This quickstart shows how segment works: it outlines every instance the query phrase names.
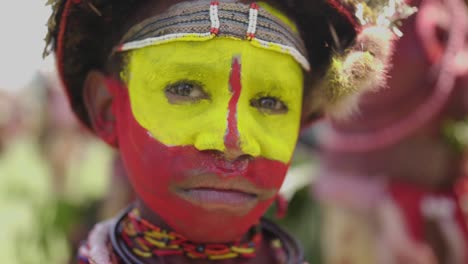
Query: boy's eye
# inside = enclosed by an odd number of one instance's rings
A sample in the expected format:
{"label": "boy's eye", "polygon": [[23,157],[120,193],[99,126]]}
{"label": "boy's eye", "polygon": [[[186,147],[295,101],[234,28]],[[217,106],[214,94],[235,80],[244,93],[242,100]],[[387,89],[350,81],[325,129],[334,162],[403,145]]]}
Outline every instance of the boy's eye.
{"label": "boy's eye", "polygon": [[202,85],[196,82],[190,81],[182,81],[167,85],[165,91],[166,95],[170,103],[187,102],[192,102],[208,98],[208,96],[203,90]]}
{"label": "boy's eye", "polygon": [[280,100],[274,97],[262,97],[257,99],[251,100],[251,106],[257,108],[261,111],[271,114],[279,114],[286,113],[288,110],[287,106]]}

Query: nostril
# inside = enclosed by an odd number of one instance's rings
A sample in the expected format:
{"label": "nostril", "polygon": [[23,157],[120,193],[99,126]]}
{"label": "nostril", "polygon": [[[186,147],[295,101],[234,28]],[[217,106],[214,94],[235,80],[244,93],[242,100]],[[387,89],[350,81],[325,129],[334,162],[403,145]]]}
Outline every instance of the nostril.
{"label": "nostril", "polygon": [[215,152],[211,152],[215,155],[215,166],[220,170],[225,173],[229,174],[233,174],[237,175],[242,173],[246,171],[250,162],[253,158],[252,156],[244,154],[240,155],[233,159],[229,159],[226,155],[226,153]]}
{"label": "nostril", "polygon": [[244,154],[240,156],[235,160],[238,161],[246,161],[248,162],[254,159],[254,157],[250,155],[246,154]]}
{"label": "nostril", "polygon": [[234,161],[234,162],[223,159],[224,160],[217,160],[216,163],[217,168],[224,172],[225,173],[229,173],[242,174],[242,172],[246,171],[249,163],[249,160],[238,160]]}
{"label": "nostril", "polygon": [[238,160],[245,159],[244,155],[245,156],[248,156],[242,150],[238,149],[226,149],[224,153],[223,154],[223,158],[229,161],[234,162]]}
{"label": "nostril", "polygon": [[247,168],[251,160],[253,160],[253,157],[249,155],[240,155],[233,163],[235,168],[239,171],[243,171],[247,170]]}
{"label": "nostril", "polygon": [[217,158],[222,156],[223,154],[223,152],[222,151],[210,149],[211,150],[205,150],[201,151],[201,152],[214,157]]}

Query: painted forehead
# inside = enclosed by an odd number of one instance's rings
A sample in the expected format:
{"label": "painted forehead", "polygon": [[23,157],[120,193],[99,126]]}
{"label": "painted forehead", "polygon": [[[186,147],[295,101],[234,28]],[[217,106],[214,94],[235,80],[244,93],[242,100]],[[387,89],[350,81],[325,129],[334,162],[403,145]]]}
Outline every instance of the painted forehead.
{"label": "painted forehead", "polygon": [[178,4],[162,14],[147,19],[131,28],[124,36],[114,51],[119,52],[133,50],[172,42],[189,41],[205,41],[220,37],[225,37],[249,41],[253,46],[281,53],[290,55],[301,65],[304,70],[309,71],[310,67],[307,57],[305,46],[294,24],[282,13],[264,3],[252,3],[248,5],[231,1],[227,2],[223,1],[192,1]]}

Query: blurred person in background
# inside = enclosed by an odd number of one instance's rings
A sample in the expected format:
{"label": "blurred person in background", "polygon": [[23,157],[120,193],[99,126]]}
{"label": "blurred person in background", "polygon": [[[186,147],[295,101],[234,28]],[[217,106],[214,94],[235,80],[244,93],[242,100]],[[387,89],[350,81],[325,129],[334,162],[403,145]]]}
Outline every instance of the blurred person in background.
{"label": "blurred person in background", "polygon": [[[39,123],[37,132],[35,132],[38,142],[41,155],[47,160],[52,171],[54,192],[60,197],[84,204],[87,199],[95,200],[103,195],[107,187],[108,179],[112,173],[112,163],[113,153],[110,148],[95,139],[89,131],[80,124],[70,109],[64,92],[56,72],[42,72],[36,76],[36,85],[19,96],[26,99],[25,94],[36,93],[38,98],[43,98],[37,102],[41,108],[38,112],[40,122]],[[33,103],[26,101],[23,105]],[[97,177],[95,175],[105,175]]]}
{"label": "blurred person in background", "polygon": [[347,119],[330,118],[315,131],[321,145],[320,164],[320,177],[314,190],[323,207],[323,245],[325,264],[351,263],[356,264],[407,263],[415,264],[446,263],[455,264],[468,263],[468,200],[467,169],[466,164],[468,143],[468,9],[462,0],[424,0],[411,2],[420,9],[417,14],[406,21],[402,27],[403,37],[397,42],[387,88],[364,96],[356,113]]}
{"label": "blurred person in background", "polygon": [[[49,169],[57,213],[56,218],[56,223],[66,235],[71,248],[76,248],[86,236],[94,223],[102,218],[101,210],[102,204],[106,202],[106,193],[114,173],[112,166],[113,151],[104,144],[98,141],[78,122],[70,109],[64,92],[56,72],[40,72],[36,77],[34,91],[26,90],[25,93],[37,93],[40,98],[41,108],[40,112],[41,116],[40,128],[36,135],[40,153],[47,163]],[[117,194],[126,195],[116,190]]]}
{"label": "blurred person in background", "polygon": [[98,211],[107,190],[107,183],[111,173],[112,152],[106,145],[96,141],[86,130],[82,129],[69,109],[68,105],[55,73],[50,71],[39,71],[31,82],[20,92],[2,95],[0,100],[1,116],[1,140],[3,147],[0,156],[0,215],[5,228],[0,245],[0,257],[8,263],[67,263],[72,255],[70,249],[76,247],[84,238],[94,222],[101,218]]}
{"label": "blurred person in background", "polygon": [[[29,96],[21,96],[11,93],[4,97],[5,101],[0,102],[2,119],[2,135],[1,139],[3,147],[0,156],[0,220],[3,230],[0,242],[0,258],[6,263],[20,264],[25,263],[66,263],[69,256],[69,251],[65,234],[56,224],[56,210],[50,171],[46,160],[40,153],[37,138],[42,120],[41,114],[42,97],[37,97],[35,90],[31,88]],[[39,88],[42,84],[33,81],[29,87]],[[26,103],[25,98],[30,99]]]}

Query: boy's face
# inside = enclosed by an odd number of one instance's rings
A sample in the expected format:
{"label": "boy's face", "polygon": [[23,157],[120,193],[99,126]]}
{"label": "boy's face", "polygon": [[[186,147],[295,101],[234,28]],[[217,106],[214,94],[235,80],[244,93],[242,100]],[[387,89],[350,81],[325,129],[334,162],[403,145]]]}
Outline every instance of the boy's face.
{"label": "boy's face", "polygon": [[224,38],[219,38],[201,42],[176,42],[134,50],[129,53],[127,65],[121,76],[128,86],[116,94],[113,109],[117,119],[118,143],[133,186],[144,202],[178,232],[190,239],[203,242],[231,241],[240,238],[261,216],[270,205],[282,183],[297,140],[300,120],[303,84],[303,75],[301,67],[291,56],[272,51],[254,47],[247,41]]}

